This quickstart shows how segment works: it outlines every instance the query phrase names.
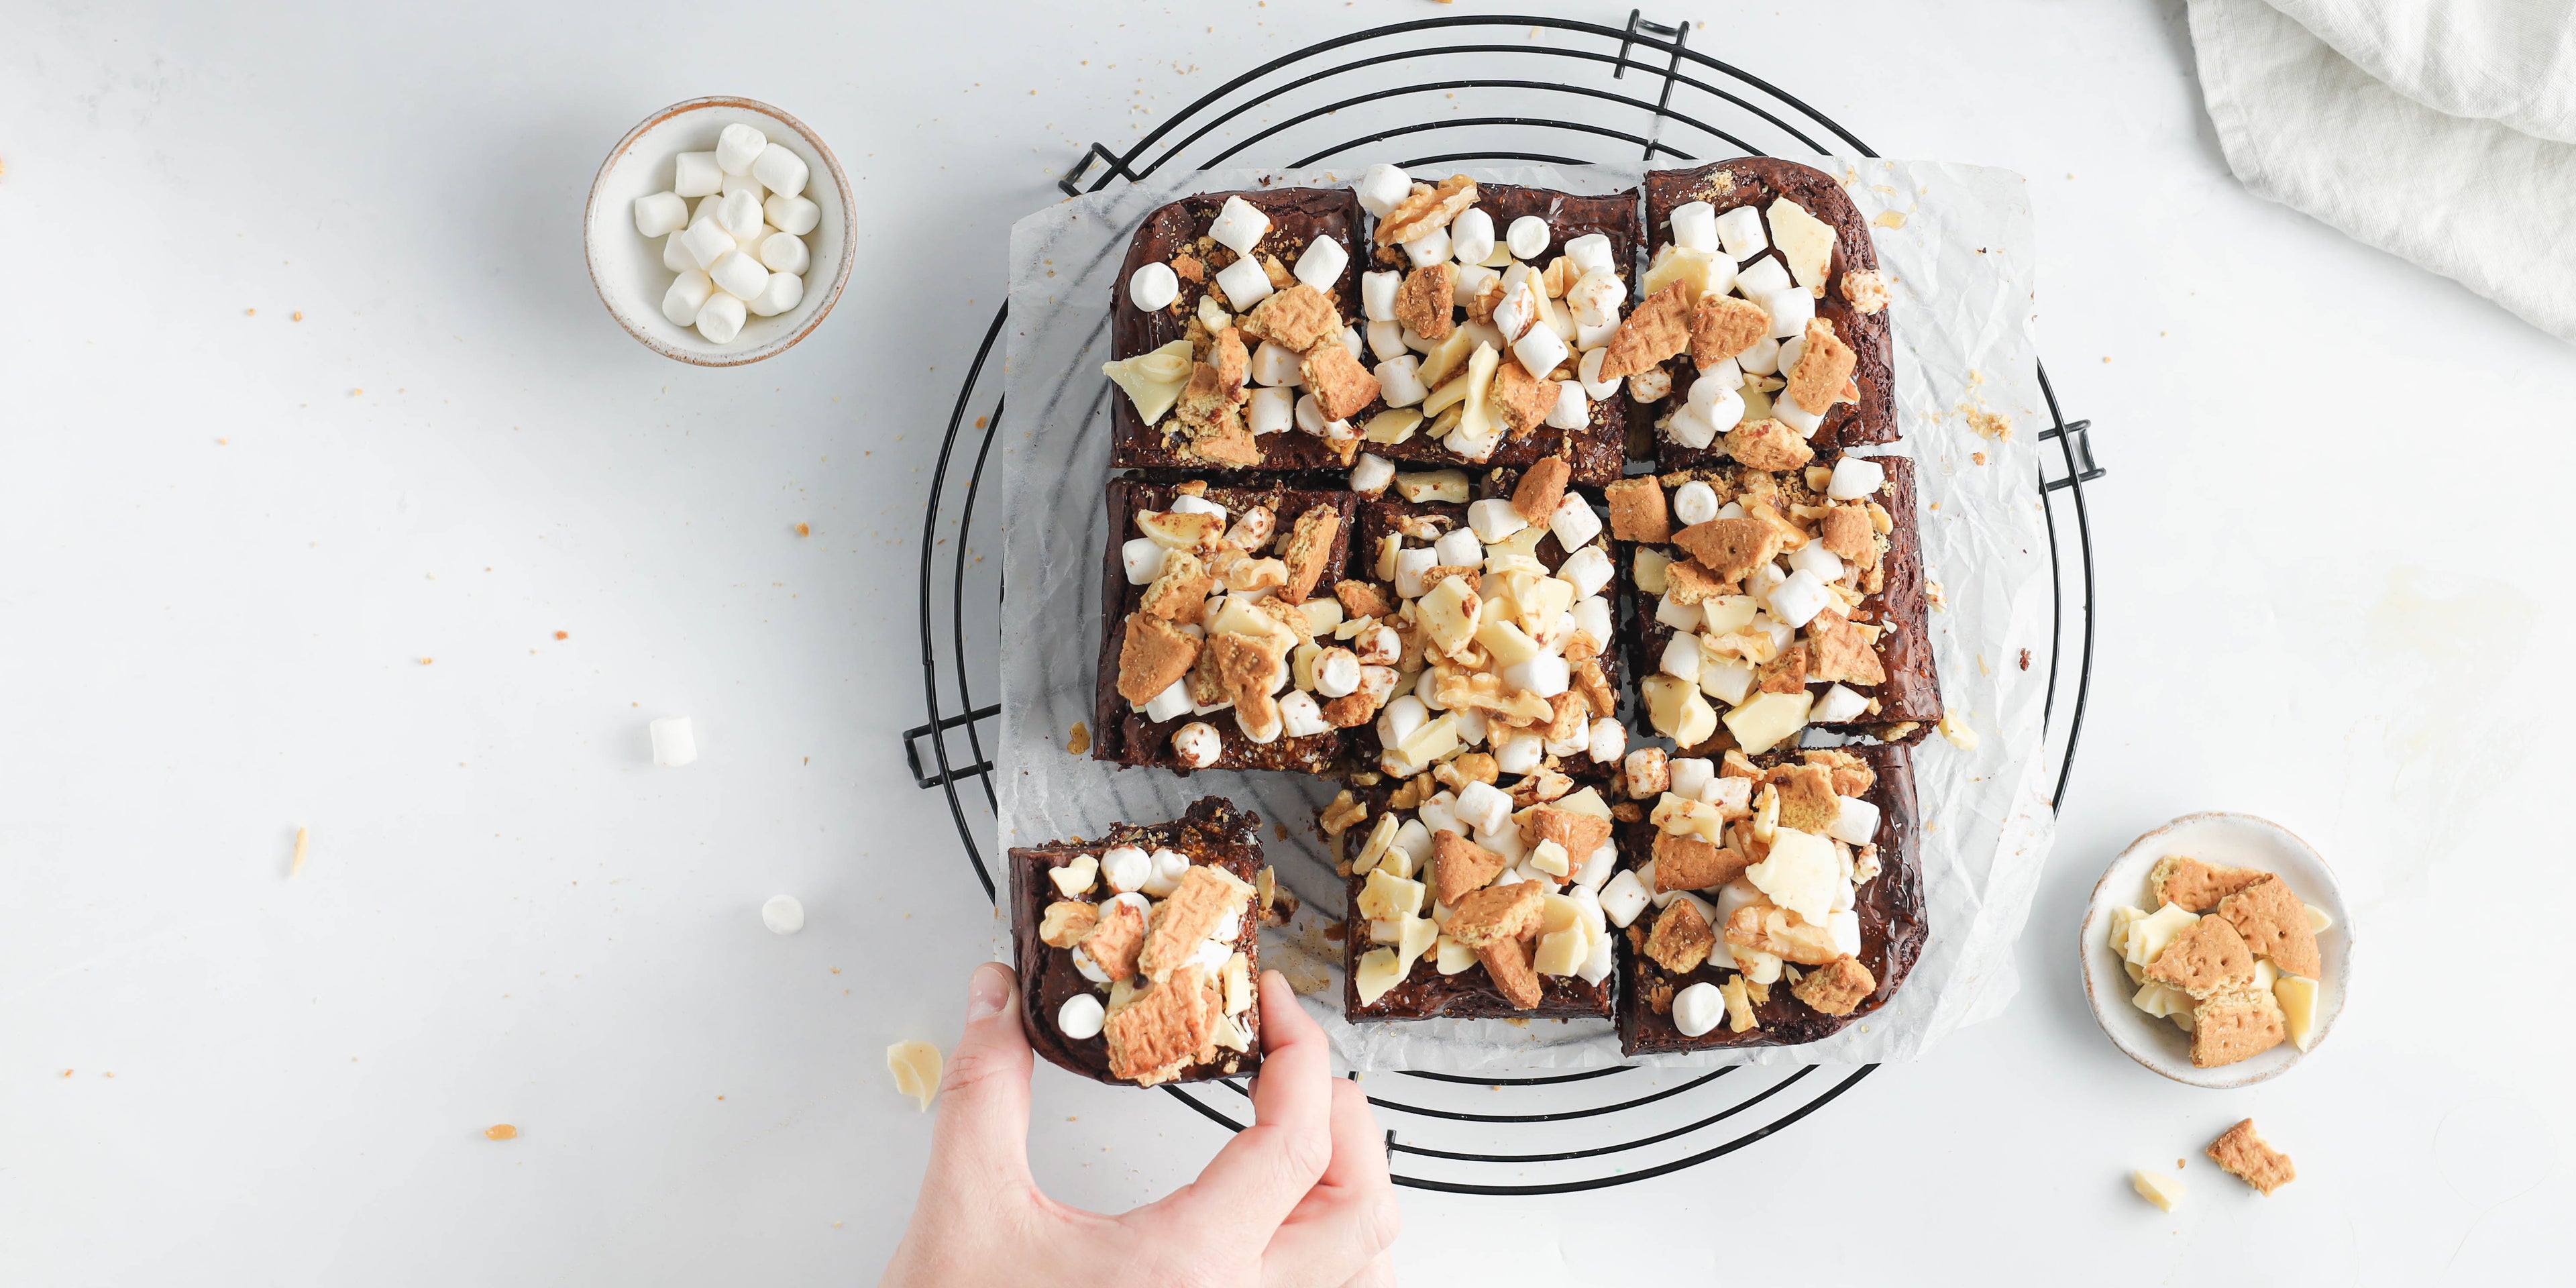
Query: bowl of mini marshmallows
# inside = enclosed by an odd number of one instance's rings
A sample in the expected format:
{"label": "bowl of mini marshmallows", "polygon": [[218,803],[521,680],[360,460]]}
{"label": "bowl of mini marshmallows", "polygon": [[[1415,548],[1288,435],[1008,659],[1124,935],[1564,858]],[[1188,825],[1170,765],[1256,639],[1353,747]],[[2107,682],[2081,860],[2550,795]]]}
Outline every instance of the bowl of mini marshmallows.
{"label": "bowl of mini marshmallows", "polygon": [[585,219],[586,256],[594,286],[607,309],[630,334],[663,356],[703,366],[735,366],[762,360],[797,344],[828,314],[850,275],[855,237],[848,181],[830,150],[801,121],[775,108],[743,97],[710,97],[667,106],[635,127],[610,153],[593,183]]}

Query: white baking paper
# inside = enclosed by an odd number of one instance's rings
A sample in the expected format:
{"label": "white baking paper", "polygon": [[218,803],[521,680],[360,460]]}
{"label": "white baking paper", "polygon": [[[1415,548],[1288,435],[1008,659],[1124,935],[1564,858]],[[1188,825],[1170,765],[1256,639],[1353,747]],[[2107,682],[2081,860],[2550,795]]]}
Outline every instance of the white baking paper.
{"label": "white baking paper", "polygon": [[[1945,703],[1973,734],[1973,748],[1934,735],[1917,748],[1921,873],[1931,934],[1922,958],[1890,1005],[1820,1044],[1642,1058],[1652,1064],[1859,1063],[1915,1059],[1955,1028],[1998,1013],[2016,990],[2011,953],[2055,829],[2041,744],[2053,603],[2035,433],[2044,423],[2032,336],[2034,250],[2025,180],[2004,170],[1929,162],[1829,160],[1872,227],[1891,288],[1901,442],[1878,450],[1917,458],[1924,558],[1937,594],[1930,620]],[[1075,723],[1091,723],[1100,630],[1110,428],[1109,303],[1132,231],[1153,208],[1196,191],[1349,183],[1348,173],[1241,170],[1175,173],[1061,203],[1014,225],[1000,472],[1006,519],[998,795],[1002,847],[1103,834],[1113,822],[1168,820],[1202,795],[1222,794],[1263,816],[1270,862],[1306,907],[1292,927],[1265,937],[1263,963],[1284,970],[1351,1068],[1460,1072],[1595,1066],[1622,1061],[1609,1021],[1440,1021],[1355,1025],[1341,1019],[1340,945],[1321,933],[1342,911],[1344,892],[1311,821],[1333,785],[1285,773],[1124,771],[1065,750]],[[1474,178],[1600,194],[1638,185],[1639,167],[1470,167]]]}

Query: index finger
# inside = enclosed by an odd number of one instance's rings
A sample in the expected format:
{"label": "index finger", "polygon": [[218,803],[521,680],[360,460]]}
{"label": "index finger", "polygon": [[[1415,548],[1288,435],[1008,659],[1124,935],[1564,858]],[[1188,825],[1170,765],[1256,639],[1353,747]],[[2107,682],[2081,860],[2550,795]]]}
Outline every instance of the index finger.
{"label": "index finger", "polygon": [[1175,1195],[1171,1206],[1197,1210],[1194,1219],[1241,1228],[1264,1243],[1321,1176],[1333,1157],[1330,1130],[1332,1097],[1327,1040],[1277,971],[1265,971],[1260,979],[1264,1060],[1252,1092],[1256,1123],[1229,1140],[1186,1193]]}

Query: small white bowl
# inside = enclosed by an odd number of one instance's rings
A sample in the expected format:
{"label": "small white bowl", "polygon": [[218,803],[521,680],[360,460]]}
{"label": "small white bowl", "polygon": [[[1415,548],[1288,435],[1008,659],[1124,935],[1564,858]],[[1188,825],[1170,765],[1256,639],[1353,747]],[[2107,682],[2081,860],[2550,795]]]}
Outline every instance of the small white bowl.
{"label": "small white bowl", "polygon": [[[849,278],[854,258],[855,222],[848,180],[830,149],[799,120],[774,107],[746,98],[718,96],[687,101],[659,110],[631,130],[608,155],[594,180],[585,215],[585,249],[593,285],[611,314],[630,334],[661,355],[700,366],[725,367],[757,362],[796,345],[829,313]],[[636,198],[672,189],[678,153],[712,150],[724,125],[750,124],[806,161],[811,176],[802,194],[820,207],[819,223],[807,236],[813,267],[806,275],[806,291],[798,306],[774,317],[750,316],[732,343],[718,346],[692,328],[672,324],[659,307],[675,275],[661,263],[661,239],[646,239],[636,231],[632,208]]]}
{"label": "small white bowl", "polygon": [[[2346,1000],[2355,930],[2332,869],[2311,846],[2283,827],[2252,815],[2207,811],[2184,816],[2139,837],[2111,863],[2093,892],[2079,935],[2079,955],[2092,1015],[2113,1044],[2144,1066],[2171,1079],[2197,1087],[2223,1089],[2244,1087],[2277,1076],[2323,1046]],[[2152,907],[2147,875],[2162,857],[2183,853],[2218,865],[2262,869],[2280,875],[2305,904],[2325,911],[2335,923],[2317,938],[2323,969],[2316,1034],[2306,1054],[2287,1042],[2246,1060],[2206,1070],[2193,1065],[2189,1056],[2189,1036],[2167,1019],[2150,1016],[2131,1003],[2135,987],[2106,941],[2112,911],[2119,906]]]}

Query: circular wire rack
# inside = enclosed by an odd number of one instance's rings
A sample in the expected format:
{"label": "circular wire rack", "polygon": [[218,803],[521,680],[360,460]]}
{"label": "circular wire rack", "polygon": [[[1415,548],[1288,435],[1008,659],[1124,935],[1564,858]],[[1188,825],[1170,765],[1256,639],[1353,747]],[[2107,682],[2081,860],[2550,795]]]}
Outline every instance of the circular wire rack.
{"label": "circular wire rack", "polygon": [[[1071,197],[1164,171],[1259,163],[1291,169],[1405,153],[1403,167],[1521,162],[1578,165],[1614,160],[1685,165],[1740,155],[1877,156],[1854,132],[1765,80],[1691,45],[1692,27],[1651,22],[1633,10],[1624,28],[1550,17],[1456,15],[1375,27],[1306,46],[1224,82],[1120,152],[1095,142],[1058,186]],[[1683,1170],[1750,1146],[1826,1106],[1877,1069],[1813,1066],[1665,1069],[1626,1065],[1520,1078],[1409,1072],[1371,1080],[1398,1185],[1459,1193],[1531,1196],[1603,1188]],[[974,353],[948,421],[927,497],[920,570],[921,640],[927,722],[905,732],[905,754],[920,788],[943,791],[974,875],[992,896],[996,797],[987,727],[995,720],[1002,572],[973,552],[978,497],[1005,412],[994,350],[1008,313],[1004,305]],[[2047,413],[2040,489],[2048,520],[2055,599],[2045,727],[2060,766],[2050,802],[2063,802],[2089,690],[2095,599],[2085,485],[2104,474],[2091,455],[2087,421],[2066,422],[2043,367],[2037,374]],[[1248,1087],[1236,1078],[1164,1091],[1229,1131],[1249,1125]]]}

